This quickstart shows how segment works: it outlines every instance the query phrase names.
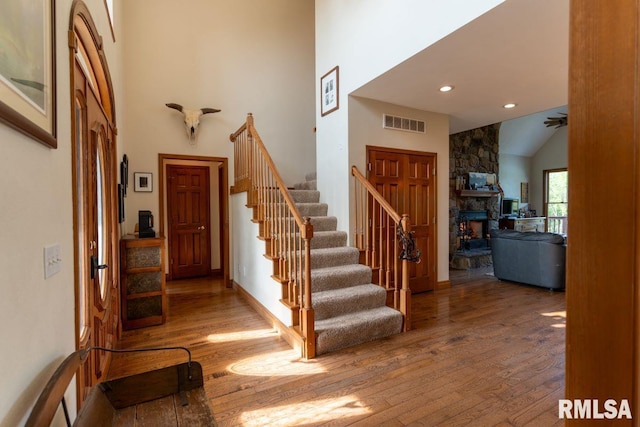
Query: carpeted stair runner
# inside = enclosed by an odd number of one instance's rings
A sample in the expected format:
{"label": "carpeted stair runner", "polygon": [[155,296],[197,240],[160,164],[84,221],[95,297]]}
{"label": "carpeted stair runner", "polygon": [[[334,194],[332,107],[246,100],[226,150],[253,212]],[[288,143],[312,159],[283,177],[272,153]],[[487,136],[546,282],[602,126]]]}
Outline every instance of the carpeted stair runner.
{"label": "carpeted stair runner", "polygon": [[316,189],[316,174],[308,174],[305,182],[296,184],[290,193],[301,215],[310,217],[314,230],[311,249],[312,300],[315,313],[315,328],[317,335],[316,355],[323,354],[392,335],[400,332],[403,318],[400,312],[386,306],[386,290],[371,283],[372,273],[369,267],[359,264],[359,250],[347,245],[347,233],[337,230],[337,218],[327,216],[328,205],[319,202],[320,194]]}

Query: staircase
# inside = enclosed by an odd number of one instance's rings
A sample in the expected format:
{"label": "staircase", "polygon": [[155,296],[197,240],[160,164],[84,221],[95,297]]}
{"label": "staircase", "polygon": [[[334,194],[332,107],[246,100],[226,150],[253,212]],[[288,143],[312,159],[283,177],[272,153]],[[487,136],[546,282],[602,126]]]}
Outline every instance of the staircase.
{"label": "staircase", "polygon": [[[354,233],[355,248],[347,246],[347,233],[337,230],[337,218],[327,216],[328,206],[320,202],[315,175],[311,175],[291,189],[284,183],[273,161],[255,128],[253,116],[249,114],[246,121],[229,138],[234,144],[234,181],[232,193],[247,192],[247,206],[253,209],[253,222],[259,224],[258,238],[265,243],[264,257],[273,262],[273,279],[281,285],[280,302],[289,308],[291,315],[289,332],[294,346],[300,345],[302,357],[309,359],[322,354],[409,330],[411,323],[411,291],[409,287],[409,262],[420,258],[412,255],[413,242],[408,217],[399,215],[353,166],[352,173],[356,180],[356,219]],[[377,281],[372,284],[372,271],[376,271]]]}
{"label": "staircase", "polygon": [[306,176],[306,181],[294,185],[294,189],[289,192],[301,215],[310,218],[314,233],[311,242],[311,286],[313,306],[315,313],[316,354],[320,355],[351,346],[389,336],[402,331],[403,317],[399,311],[386,306],[387,292],[383,287],[372,284],[372,269],[359,263],[360,251],[354,247],[347,246],[347,232],[337,231],[337,218],[327,216],[328,205],[319,202],[320,194],[316,187],[316,177],[314,173]]}

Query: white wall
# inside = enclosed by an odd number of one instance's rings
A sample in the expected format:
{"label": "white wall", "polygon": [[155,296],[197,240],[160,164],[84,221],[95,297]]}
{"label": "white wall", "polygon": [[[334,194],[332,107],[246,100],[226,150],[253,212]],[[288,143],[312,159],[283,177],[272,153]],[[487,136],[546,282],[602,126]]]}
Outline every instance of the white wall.
{"label": "white wall", "polygon": [[533,156],[529,157],[501,154],[499,158],[499,180],[506,197],[520,199],[520,182],[529,182],[529,208],[535,210],[537,214],[543,216],[543,171],[549,169],[568,168],[567,127],[561,127],[552,135]]}
{"label": "white wall", "polygon": [[350,93],[361,86],[499,4],[502,0],[427,2],[419,0],[351,0],[347,2],[340,0],[322,0],[315,3],[316,51],[316,88],[322,76],[336,65],[340,66],[339,83],[339,109],[323,118],[320,114],[319,99],[316,95],[317,144],[316,151],[318,186],[323,201],[328,203],[330,214],[338,217],[342,229],[349,229],[349,162],[347,153],[350,142],[349,122]]}
{"label": "white wall", "polygon": [[[530,192],[531,202],[539,215],[544,215],[543,208],[543,171],[550,169],[568,168],[568,162],[567,127],[563,127],[558,129],[540,149],[531,157],[531,173]],[[569,180],[571,176],[571,172],[569,170]]]}
{"label": "white wall", "polygon": [[[366,175],[366,145],[412,150],[433,153],[437,153],[437,210],[438,224],[437,228],[438,256],[437,264],[438,270],[437,281],[445,281],[449,279],[448,258],[449,236],[448,223],[449,197],[449,118],[445,115],[422,111],[362,98],[350,97],[349,114],[349,150],[350,166],[355,164],[362,173]],[[382,125],[382,117],[384,113],[413,119],[424,120],[426,124],[426,134],[384,129]],[[352,196],[350,202],[351,218],[354,219],[355,211]],[[339,229],[352,232],[352,227],[346,228],[339,223]],[[350,178],[350,188],[354,188],[352,182],[354,178]]]}
{"label": "white wall", "polygon": [[[531,158],[522,156],[503,154],[499,154],[499,183],[504,192],[504,198],[516,198],[521,202],[521,182],[529,183],[529,191],[531,191],[532,180],[531,175]],[[537,214],[541,213],[541,206],[537,208],[532,202],[528,203],[520,203],[519,208],[523,208],[529,205],[531,209],[536,209],[540,210]]]}
{"label": "white wall", "polygon": [[[288,185],[304,180],[304,174],[315,170],[314,98],[315,94],[314,67],[314,2],[310,0],[272,0],[265,2],[246,0],[190,0],[187,8],[184,3],[170,0],[138,0],[122,2],[125,12],[125,87],[122,96],[126,109],[127,120],[122,130],[131,143],[127,145],[130,172],[152,172],[157,180],[159,153],[233,158],[233,145],[228,138],[244,121],[248,112],[254,113],[256,127]],[[211,107],[221,109],[220,113],[202,116],[197,145],[189,145],[180,113],[165,106],[170,101],[188,108]],[[151,193],[135,193],[127,197],[126,231],[133,231],[138,209],[149,209],[158,216],[158,190]],[[230,174],[234,170],[230,161]]]}
{"label": "white wall", "polygon": [[259,234],[259,225],[251,222],[253,213],[252,209],[246,207],[247,201],[247,193],[238,193],[230,196],[230,205],[235,214],[231,227],[231,233],[235,240],[243,243],[233,246],[233,269],[232,274],[234,281],[250,294],[286,326],[291,326],[291,313],[280,301],[282,296],[281,285],[270,278],[273,273],[273,263],[264,257],[265,249],[265,242],[256,238]]}
{"label": "white wall", "polygon": [[[73,212],[71,167],[70,80],[68,39],[67,35],[72,0],[56,0],[57,129],[58,149],[53,150],[0,124],[0,140],[3,144],[0,159],[0,244],[0,295],[0,376],[2,383],[0,390],[0,426],[17,426],[23,423],[38,395],[59,363],[75,349],[74,294]],[[103,0],[85,0],[103,40],[110,71],[116,91],[121,85],[120,44],[113,43]],[[60,243],[62,263],[61,272],[44,280],[43,247]],[[75,383],[72,384],[66,398],[71,411],[75,413]],[[121,10],[116,2],[116,21],[121,21]],[[121,37],[116,26],[116,40]]]}

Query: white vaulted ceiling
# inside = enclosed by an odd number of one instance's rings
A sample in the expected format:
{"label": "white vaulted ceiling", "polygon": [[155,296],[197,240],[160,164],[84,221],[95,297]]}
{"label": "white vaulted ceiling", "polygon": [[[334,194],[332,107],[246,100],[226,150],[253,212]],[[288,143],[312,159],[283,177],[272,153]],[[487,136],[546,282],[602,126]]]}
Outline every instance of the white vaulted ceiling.
{"label": "white vaulted ceiling", "polygon": [[[544,116],[550,108],[554,116],[559,107],[567,104],[568,70],[569,0],[508,0],[482,16],[354,91],[354,95],[418,109],[450,115],[450,134],[541,112]],[[532,148],[543,138],[545,142],[555,129],[545,127],[538,117],[507,126],[529,128],[526,138],[531,140]],[[447,93],[438,92],[444,84],[454,85],[454,90]],[[517,103],[517,108],[505,109],[503,105],[510,102]],[[521,153],[530,153],[531,149],[519,149]],[[538,121],[539,133],[532,130]],[[501,138],[501,145],[508,142]]]}

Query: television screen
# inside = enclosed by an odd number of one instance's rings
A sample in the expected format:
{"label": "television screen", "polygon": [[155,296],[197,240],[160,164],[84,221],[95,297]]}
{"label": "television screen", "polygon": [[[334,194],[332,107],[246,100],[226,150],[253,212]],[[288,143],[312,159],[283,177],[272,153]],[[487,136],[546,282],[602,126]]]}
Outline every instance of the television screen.
{"label": "television screen", "polygon": [[505,216],[513,216],[518,214],[519,200],[517,199],[503,199],[502,204],[502,215]]}

